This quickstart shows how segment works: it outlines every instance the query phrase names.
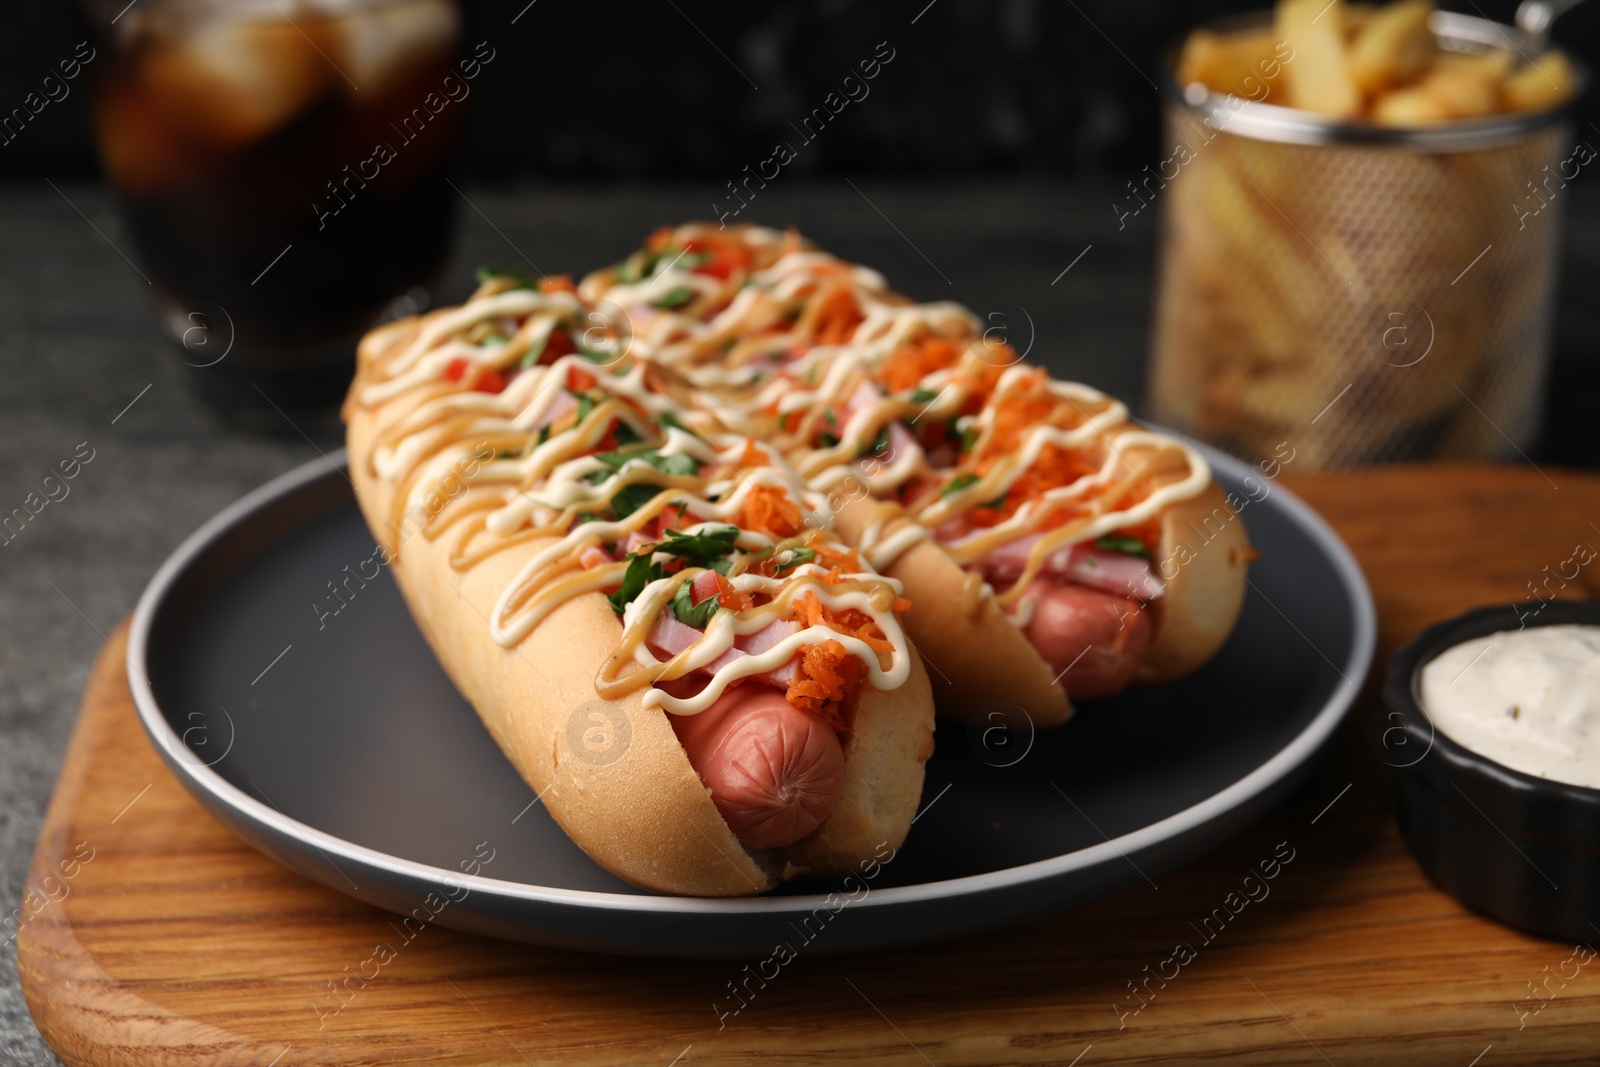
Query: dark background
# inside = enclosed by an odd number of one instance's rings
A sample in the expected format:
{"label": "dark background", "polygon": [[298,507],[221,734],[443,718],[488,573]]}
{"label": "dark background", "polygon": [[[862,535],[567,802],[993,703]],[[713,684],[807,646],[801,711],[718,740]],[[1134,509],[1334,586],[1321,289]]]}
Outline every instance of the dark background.
{"label": "dark background", "polygon": [[[871,107],[848,106],[787,170],[797,174],[891,175],[920,178],[1021,173],[1067,175],[1146,162],[1157,137],[1157,91],[1164,57],[1192,24],[1266,6],[1259,0],[786,0],[761,4],[674,0],[607,4],[570,0],[484,0],[468,0],[469,41],[488,41],[498,54],[477,82],[465,171],[476,182],[733,176],[768,156],[778,138],[799,142],[790,130],[885,40],[896,56],[870,85]],[[82,38],[71,3],[12,4],[0,42],[0,111],[14,106]],[[34,124],[0,151],[0,174],[92,174],[95,165],[81,86],[59,106],[73,113]],[[1560,20],[1557,41],[1592,67],[1600,60],[1600,4],[1585,4]],[[1444,6],[1509,22],[1514,3],[1469,0]]]}
{"label": "dark background", "polygon": [[[473,85],[469,131],[458,178],[465,187],[506,191],[692,189],[677,217],[709,217],[736,204],[725,188],[786,140],[800,149],[779,182],[788,194],[852,182],[906,192],[1015,186],[1038,203],[1041,186],[1106,204],[1107,219],[1125,178],[1157,156],[1159,83],[1165,61],[1190,25],[1257,7],[1261,0],[784,0],[768,4],[649,0],[622,5],[559,0],[467,0],[469,42],[487,41],[497,55]],[[1589,295],[1600,280],[1600,252],[1587,237],[1600,221],[1600,186],[1587,177],[1569,189],[1548,419],[1536,458],[1600,468],[1600,444],[1587,429],[1600,386],[1600,315]],[[41,179],[91,181],[98,172],[86,115],[86,78],[49,115],[0,148],[0,180],[16,188],[43,188]],[[14,5],[0,40],[0,113],[17,103],[86,35],[72,2]],[[894,54],[869,86],[868,100],[850,104],[809,144],[793,130],[864,58]],[[1600,2],[1564,15],[1555,39],[1592,69],[1600,65]],[[1145,314],[1155,228],[1145,226],[1120,253],[1141,257],[1109,315]],[[1514,3],[1467,0],[1444,6],[1509,22]],[[951,195],[949,212],[966,214],[964,231],[981,236],[987,226],[971,198]],[[781,224],[802,220],[774,215],[784,198],[774,194],[739,219]],[[901,287],[924,299],[950,295],[976,307],[995,297],[984,291],[924,292],[908,282]],[[1592,90],[1578,108],[1580,134],[1600,138]],[[582,271],[630,246],[622,245],[557,269]],[[1143,376],[1106,380],[1136,400]],[[1143,335],[1114,358],[1143,363]],[[1011,249],[973,246],[966,256],[1010,256]],[[434,291],[441,299],[459,299],[461,285]],[[846,256],[854,250],[831,234],[829,244]],[[118,8],[123,0],[83,0]]]}

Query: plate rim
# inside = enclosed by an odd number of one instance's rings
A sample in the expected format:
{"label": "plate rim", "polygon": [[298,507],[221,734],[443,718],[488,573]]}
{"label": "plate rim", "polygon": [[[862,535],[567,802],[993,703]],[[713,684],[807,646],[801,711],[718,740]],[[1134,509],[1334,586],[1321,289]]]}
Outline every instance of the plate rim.
{"label": "plate rim", "polygon": [[[1291,516],[1325,553],[1350,599],[1354,617],[1352,647],[1342,666],[1333,665],[1343,679],[1300,733],[1261,764],[1212,795],[1166,817],[1095,845],[999,870],[910,885],[879,888],[854,903],[857,909],[877,909],[988,894],[1065,875],[1173,841],[1246,805],[1295,772],[1317,753],[1356,701],[1376,650],[1377,622],[1374,601],[1363,571],[1342,539],[1320,515],[1293,492],[1276,482],[1272,487]],[[463,878],[463,873],[403,858],[339,837],[293,818],[243,792],[210,766],[194,765],[179,754],[188,750],[162,713],[145,672],[154,617],[176,583],[192,563],[224,535],[284,497],[334,472],[349,481],[347,449],[340,448],[294,467],[228,505],[184,539],[158,569],[137,602],[130,626],[125,657],[128,685],[144,730],[175,775],[248,823],[396,877],[443,885]],[[810,912],[828,902],[830,893],[720,898],[559,888],[478,875],[469,878],[475,890],[519,902],[629,912],[768,915]],[[1256,468],[1213,448],[1196,443],[1210,465],[1240,481]]]}

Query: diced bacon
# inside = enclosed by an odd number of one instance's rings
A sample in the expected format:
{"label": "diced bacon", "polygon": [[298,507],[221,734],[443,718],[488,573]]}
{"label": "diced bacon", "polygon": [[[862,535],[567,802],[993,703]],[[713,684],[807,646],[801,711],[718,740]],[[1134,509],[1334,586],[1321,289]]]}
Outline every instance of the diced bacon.
{"label": "diced bacon", "polygon": [[[646,639],[647,643],[653,652],[664,658],[669,658],[692,646],[705,636],[704,632],[679,622],[667,607],[657,619]],[[714,660],[698,669],[699,673],[710,674],[743,657],[745,653],[737,648],[731,648]]]}
{"label": "diced bacon", "polygon": [[[735,645],[710,663],[698,669],[701,673],[710,674],[748,655],[760,655],[801,630],[801,624],[792,620],[778,620],[754,633],[736,638]],[[647,643],[658,656],[670,657],[690,647],[704,636],[703,632],[678,621],[667,608],[658,618],[647,637]],[[754,680],[785,688],[798,677],[799,657],[795,656],[777,668],[752,676]]]}
{"label": "diced bacon", "polygon": [[920,449],[920,445],[904,424],[897,418],[888,423],[888,453],[881,459],[886,463],[894,463],[914,454]]}
{"label": "diced bacon", "polygon": [[655,651],[669,656],[673,656],[696,643],[704,637],[704,632],[680,622],[674,617],[670,608],[664,609],[653,625],[646,639],[648,645]]}
{"label": "diced bacon", "polygon": [[1130,596],[1146,602],[1160,598],[1165,592],[1164,584],[1155,574],[1147,561],[1135,556],[1117,552],[1101,552],[1077,546],[1071,553],[1056,551],[1047,561],[1047,569],[1072,582],[1124,596]]}
{"label": "diced bacon", "polygon": [[1028,555],[1043,535],[1035,533],[997,546],[978,559],[976,566],[992,580],[1003,583],[1020,576],[1026,566]]}
{"label": "diced bacon", "polygon": [[[1043,571],[1081,585],[1146,601],[1157,599],[1164,595],[1164,584],[1155,574],[1146,560],[1125,553],[1098,551],[1079,544],[1053,551],[1044,561]],[[1034,534],[996,547],[979,559],[976,565],[992,583],[999,585],[1017,579],[1026,567],[1027,557],[1042,535]]]}
{"label": "diced bacon", "polygon": [[[759,655],[766,652],[802,629],[801,624],[793,620],[777,620],[757,632],[737,639],[735,645],[750,655]],[[785,688],[798,678],[799,658],[797,654],[778,667],[754,676],[757,680]]]}
{"label": "diced bacon", "polygon": [[534,427],[536,431],[554,423],[576,408],[576,400],[565,390],[559,390],[557,394],[549,403]]}
{"label": "diced bacon", "polygon": [[847,404],[847,411],[851,414],[876,406],[882,399],[882,395],[878,389],[868,381],[863,380],[858,386],[856,390],[851,396]]}
{"label": "diced bacon", "polygon": [[777,620],[760,630],[736,639],[735,646],[752,655],[760,655],[801,630],[801,625],[795,620]]}
{"label": "diced bacon", "polygon": [[775,686],[786,688],[799,678],[799,656],[795,655],[780,667],[752,676],[755,680],[765,682]]}

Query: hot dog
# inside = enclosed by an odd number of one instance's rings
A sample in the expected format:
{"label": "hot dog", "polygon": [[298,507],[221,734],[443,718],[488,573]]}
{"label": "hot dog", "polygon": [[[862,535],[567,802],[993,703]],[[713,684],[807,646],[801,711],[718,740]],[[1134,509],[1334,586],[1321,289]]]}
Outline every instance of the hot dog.
{"label": "hot dog", "polygon": [[[884,842],[901,843],[914,812],[933,729],[927,680],[899,625],[900,586],[879,576],[825,529],[810,494],[776,451],[747,437],[714,433],[705,419],[679,410],[671,377],[597,334],[569,285],[496,276],[465,305],[385,327],[365,338],[345,415],[357,499],[426,638],[507,755],[570,836],[598,862],[624,879],[658,891],[714,895],[759,892],[788,877],[847,872]],[[611,740],[595,749],[585,738],[597,731]]]}
{"label": "hot dog", "polygon": [[1047,576],[1035,579],[1023,598],[1034,601],[1030,619],[1020,627],[1068,693],[1081,700],[1113,695],[1130,685],[1154,638],[1154,625],[1140,601]]}
{"label": "hot dog", "polygon": [[[699,401],[724,424],[770,435],[814,486],[829,490],[837,528],[886,574],[901,580],[919,606],[907,621],[908,634],[937,669],[941,712],[963,718],[998,698],[1021,704],[1039,726],[1069,717],[1072,700],[1110,696],[1128,684],[1167,682],[1204,664],[1226,640],[1243,602],[1245,566],[1254,555],[1243,528],[1199,453],[1182,441],[1146,431],[1131,421],[1125,406],[1085,386],[1053,381],[992,338],[972,312],[951,303],[918,305],[890,291],[880,276],[822,253],[790,233],[693,225],[657,232],[627,263],[586,277],[579,290],[586,299],[613,301],[651,323],[645,357],[676,368],[700,386]],[[662,308],[653,296],[665,292],[692,294],[674,308]],[[917,550],[918,541],[930,541],[943,552]]]}
{"label": "hot dog", "polygon": [[775,848],[800,840],[823,823],[837,804],[842,786],[844,755],[836,734],[823,723],[790,704],[778,689],[758,684],[731,689],[701,714],[673,720],[673,725],[689,759],[736,837],[748,848]]}

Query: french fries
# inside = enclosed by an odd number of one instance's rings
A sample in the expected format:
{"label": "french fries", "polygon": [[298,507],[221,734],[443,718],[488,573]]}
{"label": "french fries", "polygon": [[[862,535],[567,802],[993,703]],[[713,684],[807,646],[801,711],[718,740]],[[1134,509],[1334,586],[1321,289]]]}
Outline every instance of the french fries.
{"label": "french fries", "polygon": [[1374,12],[1365,20],[1349,46],[1349,61],[1355,84],[1365,97],[1372,98],[1393,87],[1417,79],[1435,58],[1436,45],[1427,21],[1433,9],[1432,0],[1400,0]]}
{"label": "french fries", "polygon": [[1502,97],[1508,111],[1544,109],[1568,99],[1577,91],[1577,77],[1572,65],[1563,52],[1552,50],[1511,74],[1502,87]]}
{"label": "french fries", "polygon": [[1345,41],[1344,19],[1345,12],[1342,0],[1280,0],[1275,12],[1275,31],[1292,48],[1295,58],[1286,68],[1289,105],[1339,118],[1348,118],[1360,112],[1362,99],[1354,80]]}
{"label": "french fries", "polygon": [[1564,53],[1551,49],[1529,64],[1507,49],[1470,53],[1441,50],[1430,26],[1434,0],[1401,0],[1381,6],[1347,4],[1342,0],[1278,0],[1271,29],[1222,34],[1200,28],[1189,36],[1176,71],[1181,85],[1199,83],[1216,92],[1262,99],[1250,89],[1263,61],[1283,58],[1281,88],[1274,88],[1271,102],[1340,119],[1407,127],[1552,107],[1570,98],[1577,90],[1577,75]]}

